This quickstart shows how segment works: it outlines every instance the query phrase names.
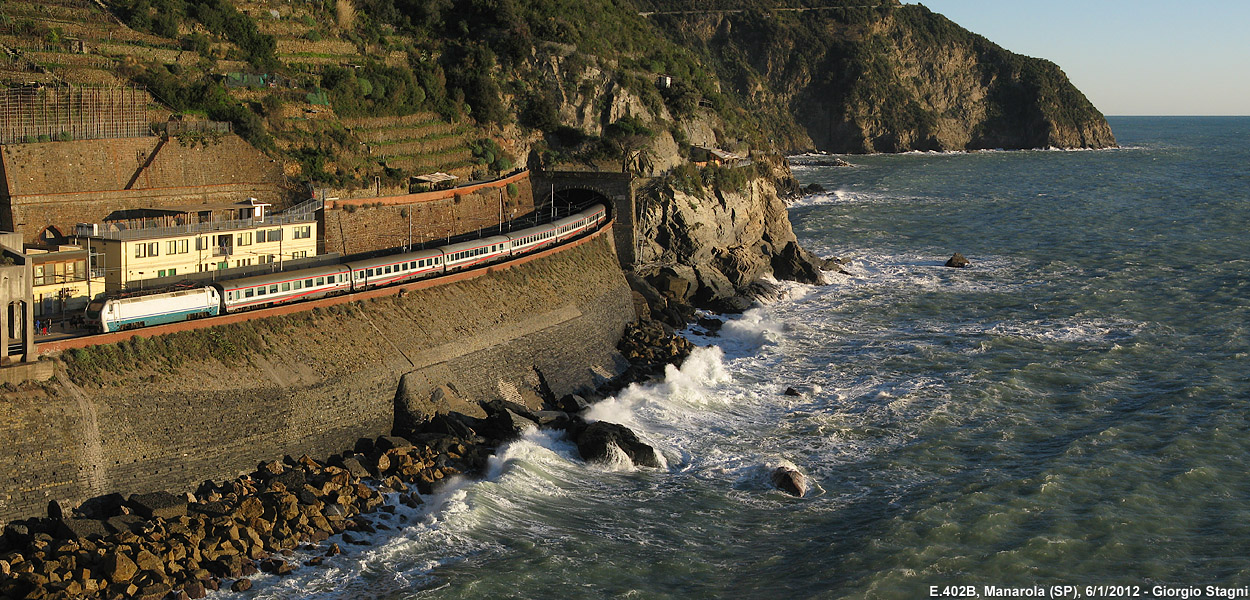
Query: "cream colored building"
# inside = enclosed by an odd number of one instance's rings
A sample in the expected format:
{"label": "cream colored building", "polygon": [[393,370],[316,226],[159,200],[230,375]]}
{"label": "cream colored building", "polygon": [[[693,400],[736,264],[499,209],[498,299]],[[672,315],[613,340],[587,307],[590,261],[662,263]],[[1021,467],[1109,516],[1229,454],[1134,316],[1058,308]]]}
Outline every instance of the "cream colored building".
{"label": "cream colored building", "polygon": [[97,272],[96,277],[88,280],[88,252],[83,247],[72,245],[62,245],[49,248],[28,247],[25,251],[32,261],[34,313],[36,318],[64,318],[80,314],[92,297],[104,291],[104,283]]}
{"label": "cream colored building", "polygon": [[[156,280],[167,282],[172,278],[213,271],[222,271],[316,256],[318,231],[315,219],[312,215],[270,217],[263,210],[269,205],[240,203],[236,205],[153,210],[148,212],[178,213],[182,218],[169,219],[167,214],[160,219],[145,217],[97,225],[79,224],[77,233],[81,244],[91,244],[94,268],[104,272],[105,292],[140,289]],[[220,219],[212,215],[224,211],[240,211],[241,218]],[[173,226],[141,226],[153,224],[161,225],[173,221]]]}

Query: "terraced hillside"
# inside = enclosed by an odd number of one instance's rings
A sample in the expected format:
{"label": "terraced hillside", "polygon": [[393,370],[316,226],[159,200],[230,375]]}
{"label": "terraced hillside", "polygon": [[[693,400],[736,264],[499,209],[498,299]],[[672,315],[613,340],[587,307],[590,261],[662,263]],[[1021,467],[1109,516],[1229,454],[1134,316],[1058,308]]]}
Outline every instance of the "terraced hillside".
{"label": "terraced hillside", "polygon": [[[244,42],[185,17],[177,26],[177,38],[166,37],[128,25],[160,17],[157,10],[136,18],[135,4],[81,0],[0,0],[0,86],[77,84],[122,85],[137,82],[153,93],[153,121],[165,121],[173,112],[200,112],[212,119],[236,121],[236,130],[260,147],[282,157],[287,175],[314,183],[349,187],[381,177],[397,186],[412,176],[440,170],[470,178],[475,162],[468,142],[485,137],[474,122],[464,116],[455,120],[415,107],[391,107],[385,117],[340,118],[322,85],[326,69],[359,69],[361,65],[381,65],[393,69],[407,69],[413,40],[390,31],[367,42],[352,29],[351,3],[307,4],[259,0],[224,3],[253,23],[260,36],[272,36],[274,64],[261,70]],[[185,97],[206,92],[196,82],[216,82],[230,102],[263,116],[261,131],[226,111]],[[150,84],[162,78],[174,80],[172,87]]]}
{"label": "terraced hillside", "polygon": [[389,168],[412,172],[444,171],[466,178],[470,176],[475,163],[469,144],[473,129],[467,125],[448,123],[433,113],[419,113],[400,117],[380,117],[344,119],[344,123],[354,135],[366,148],[366,154]]}
{"label": "terraced hillside", "polygon": [[0,63],[0,84],[49,83],[59,82],[114,85],[126,83],[126,78],[119,74],[119,66],[126,62],[159,61],[174,64],[184,64],[196,59],[193,53],[185,52],[176,41],[133,30],[120,23],[115,17],[90,0],[5,0],[0,6],[0,52],[5,58]]}

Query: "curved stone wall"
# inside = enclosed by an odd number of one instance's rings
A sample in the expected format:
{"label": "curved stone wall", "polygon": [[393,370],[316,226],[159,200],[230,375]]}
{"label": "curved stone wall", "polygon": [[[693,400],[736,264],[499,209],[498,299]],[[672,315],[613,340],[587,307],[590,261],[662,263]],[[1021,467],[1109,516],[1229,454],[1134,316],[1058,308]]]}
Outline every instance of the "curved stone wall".
{"label": "curved stone wall", "polygon": [[[146,340],[75,352],[93,352],[92,370],[63,368],[47,385],[3,394],[0,411],[0,521],[43,514],[50,499],[76,503],[101,494],[191,490],[205,479],[222,479],[255,469],[258,463],[287,455],[323,457],[352,447],[356,439],[390,433],[396,388],[407,373],[409,388],[452,384],[467,397],[515,397],[535,387],[539,371],[556,395],[570,392],[620,373],[626,366],[614,347],[634,313],[629,292],[609,236],[601,231],[569,248],[436,286],[408,286],[344,303]],[[220,356],[173,361],[151,348],[210,343]]]}

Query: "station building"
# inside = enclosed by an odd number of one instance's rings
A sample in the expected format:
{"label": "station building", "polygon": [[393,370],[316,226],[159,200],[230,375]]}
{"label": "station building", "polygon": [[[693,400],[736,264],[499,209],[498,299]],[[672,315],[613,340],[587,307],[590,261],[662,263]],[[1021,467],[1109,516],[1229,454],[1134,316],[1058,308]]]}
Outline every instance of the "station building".
{"label": "station building", "polygon": [[202,274],[222,274],[226,271],[269,264],[278,270],[287,261],[317,256],[318,229],[315,215],[309,212],[275,215],[267,214],[269,204],[250,199],[239,203],[215,205],[173,206],[122,211],[102,224],[79,224],[76,229],[78,243],[87,250],[91,270],[103,273],[103,292],[111,294],[160,287],[186,279],[199,280],[212,279]]}

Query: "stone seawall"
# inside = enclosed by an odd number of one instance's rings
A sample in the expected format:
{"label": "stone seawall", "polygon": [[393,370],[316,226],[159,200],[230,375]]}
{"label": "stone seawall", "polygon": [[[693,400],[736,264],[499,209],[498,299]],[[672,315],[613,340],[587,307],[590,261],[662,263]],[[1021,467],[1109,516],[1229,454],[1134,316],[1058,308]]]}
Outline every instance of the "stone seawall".
{"label": "stone seawall", "polygon": [[[574,248],[471,279],[302,312],[104,347],[70,351],[52,383],[3,394],[0,403],[0,521],[43,514],[50,499],[76,503],[101,494],[188,490],[207,479],[221,480],[255,468],[259,462],[287,455],[324,456],[351,448],[357,439],[389,433],[393,425],[395,393],[405,373],[409,394],[450,383],[468,397],[523,397],[537,386],[540,372],[555,394],[564,394],[620,373],[626,365],[614,349],[633,312],[630,294],[608,235],[599,234]],[[222,360],[207,357],[173,361],[151,349],[162,344],[205,344],[229,351]]]}

